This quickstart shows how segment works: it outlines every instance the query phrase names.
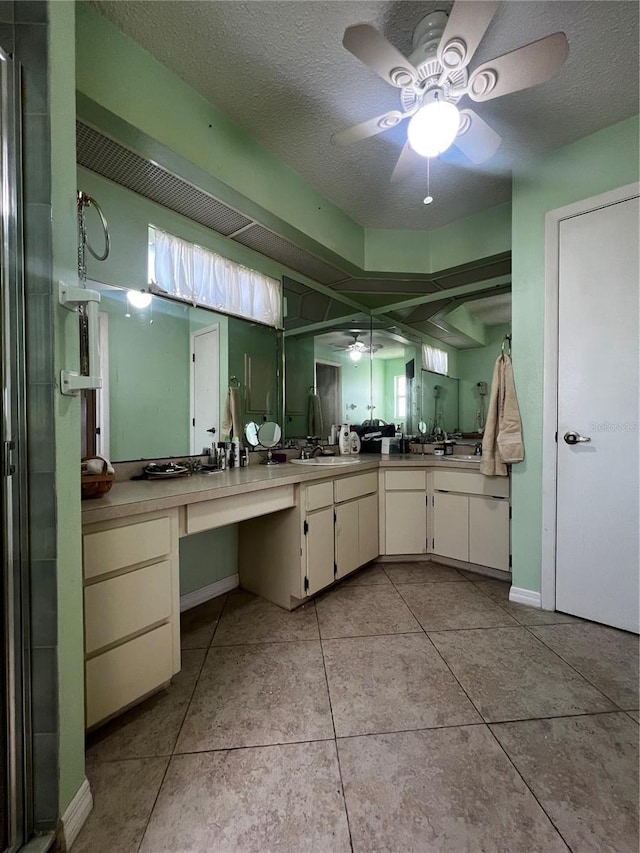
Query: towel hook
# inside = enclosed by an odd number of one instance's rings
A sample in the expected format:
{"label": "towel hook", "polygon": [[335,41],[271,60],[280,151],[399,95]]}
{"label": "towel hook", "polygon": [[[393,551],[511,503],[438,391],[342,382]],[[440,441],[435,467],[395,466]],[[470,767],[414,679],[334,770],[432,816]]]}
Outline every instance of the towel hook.
{"label": "towel hook", "polygon": [[511,356],[511,347],[512,335],[507,333],[504,337],[501,348],[503,357],[505,354],[505,349],[507,355]]}
{"label": "towel hook", "polygon": [[241,385],[240,380],[235,376],[231,376],[229,380],[229,386],[238,389],[242,386]]}

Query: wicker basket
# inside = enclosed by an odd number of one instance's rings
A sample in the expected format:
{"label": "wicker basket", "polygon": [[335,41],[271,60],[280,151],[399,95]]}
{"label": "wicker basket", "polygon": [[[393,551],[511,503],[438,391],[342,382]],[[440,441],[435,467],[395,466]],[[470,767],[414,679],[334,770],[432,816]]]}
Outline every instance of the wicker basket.
{"label": "wicker basket", "polygon": [[100,498],[107,494],[111,487],[115,479],[115,475],[108,473],[108,464],[106,460],[98,456],[89,456],[81,458],[82,463],[92,460],[97,459],[103,463],[101,474],[81,473],[81,497],[83,500],[87,499]]}

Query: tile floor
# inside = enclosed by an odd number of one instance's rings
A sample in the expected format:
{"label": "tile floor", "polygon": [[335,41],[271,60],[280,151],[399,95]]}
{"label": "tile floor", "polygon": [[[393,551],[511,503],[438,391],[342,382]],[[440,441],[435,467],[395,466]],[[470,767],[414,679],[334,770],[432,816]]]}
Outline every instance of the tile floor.
{"label": "tile floor", "polygon": [[182,615],[183,669],[169,688],[95,733],[88,741],[87,768],[96,804],[71,853],[271,853],[340,853],[460,851],[638,853],[638,639],[632,635],[561,614],[542,612],[508,602],[508,584],[428,563],[383,563],[365,569],[292,614],[239,590]]}

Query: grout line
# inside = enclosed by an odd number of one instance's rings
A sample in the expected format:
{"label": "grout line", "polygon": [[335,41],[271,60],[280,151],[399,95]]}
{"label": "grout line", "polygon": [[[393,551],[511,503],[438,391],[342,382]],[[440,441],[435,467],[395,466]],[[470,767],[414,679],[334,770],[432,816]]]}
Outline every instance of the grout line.
{"label": "grout line", "polygon": [[597,692],[614,705],[617,710],[624,711],[624,709],[608,695],[604,691],[588,678],[569,661],[565,659],[562,655],[534,633],[532,628],[553,627],[555,626],[523,626],[527,630],[529,634],[537,640],[547,649],[555,655],[589,685],[594,688]]}
{"label": "grout line", "polygon": [[569,851],[573,850],[551,816],[544,807],[529,784],[521,773],[509,754],[489,725],[487,727],[491,735],[511,766],[512,766],[515,772],[538,805],[543,813],[547,818],[554,829]]}
{"label": "grout line", "polygon": [[191,755],[201,755],[213,753],[228,752],[234,752],[242,750],[272,748],[278,747],[297,746],[315,743],[328,743],[335,742],[335,737],[330,737],[323,738],[313,738],[306,740],[302,740],[260,743],[235,746],[226,746],[222,747],[198,750],[190,750],[183,752],[174,753],[171,758],[178,758]]}
{"label": "grout line", "polygon": [[324,648],[320,640],[321,653],[325,677],[325,681],[332,723],[333,733],[333,742],[339,774],[342,797],[348,829],[350,846],[353,852],[353,841],[351,828],[344,787],[344,783],[339,755],[337,747],[337,740],[333,707],[331,696],[331,691],[329,685]]}
{"label": "grout line", "polygon": [[144,841],[145,836],[154,811],[156,807],[161,791],[165,781],[168,770],[172,760],[172,756],[169,756],[164,772],[163,772],[161,781],[148,816],[146,822],[145,820],[144,828],[141,834],[140,839],[136,847],[136,853],[139,853],[140,850]]}

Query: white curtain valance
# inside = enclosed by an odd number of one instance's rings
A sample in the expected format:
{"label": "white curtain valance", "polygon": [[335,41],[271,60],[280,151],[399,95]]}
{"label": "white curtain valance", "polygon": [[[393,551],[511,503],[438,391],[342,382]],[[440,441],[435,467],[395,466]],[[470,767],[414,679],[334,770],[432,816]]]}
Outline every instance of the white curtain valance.
{"label": "white curtain valance", "polygon": [[448,354],[447,352],[431,346],[427,344],[423,344],[422,349],[422,367],[426,370],[444,375],[448,375]]}
{"label": "white curtain valance", "polygon": [[281,282],[229,260],[208,250],[155,228],[150,228],[150,246],[153,250],[150,255],[150,270],[151,282],[168,293],[186,301],[278,328],[282,328],[282,301]]}

